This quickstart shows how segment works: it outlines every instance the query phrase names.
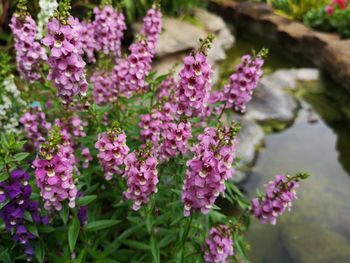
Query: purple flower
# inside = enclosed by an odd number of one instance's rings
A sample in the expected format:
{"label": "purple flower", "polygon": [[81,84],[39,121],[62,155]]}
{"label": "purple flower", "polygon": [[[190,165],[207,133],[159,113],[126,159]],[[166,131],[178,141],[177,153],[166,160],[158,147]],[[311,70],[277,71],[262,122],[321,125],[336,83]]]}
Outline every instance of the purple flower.
{"label": "purple flower", "polygon": [[97,105],[102,105],[110,103],[114,101],[117,97],[118,96],[114,96],[115,90],[114,92],[115,86],[112,79],[111,73],[102,71],[103,72],[97,72],[91,76],[90,80],[92,83],[94,87],[93,88],[93,94],[94,100]]}
{"label": "purple flower", "polygon": [[158,39],[162,29],[162,14],[158,8],[153,8],[149,9],[146,15],[143,20],[143,27],[140,34],[146,36],[149,42],[153,43],[154,47]]}
{"label": "purple flower", "polygon": [[125,18],[122,12],[115,11],[111,5],[106,5],[101,9],[97,7],[94,8],[95,19],[93,22],[94,34],[94,38],[97,44],[97,50],[101,50],[104,54],[112,54],[119,57],[121,56],[121,43],[126,27],[125,22]]}
{"label": "purple flower", "polygon": [[122,174],[122,171],[121,167],[124,163],[124,161],[129,151],[129,149],[126,143],[126,137],[125,132],[117,128],[112,130],[111,130],[98,135],[98,140],[95,145],[99,152],[98,155],[99,162],[104,172],[106,180],[111,180],[113,175],[118,174]]}
{"label": "purple flower", "polygon": [[226,102],[226,108],[230,108],[234,107],[236,111],[244,112],[246,109],[246,105],[252,98],[252,94],[258,83],[263,73],[262,68],[264,61],[261,57],[258,56],[253,59],[250,55],[246,55],[242,57],[242,63],[237,66],[235,73],[231,75],[229,84],[225,86],[222,94],[221,101]]}
{"label": "purple flower", "polygon": [[269,223],[275,225],[277,221],[278,216],[282,215],[286,210],[291,211],[292,201],[297,198],[295,189],[299,187],[299,185],[295,177],[291,177],[283,175],[276,175],[275,180],[268,182],[265,186],[265,195],[261,197],[252,199],[251,204],[251,211],[259,220],[263,224]]}
{"label": "purple flower", "polygon": [[168,122],[164,125],[162,133],[163,140],[160,149],[160,160],[165,161],[176,156],[179,152],[181,155],[185,155],[188,149],[188,140],[192,137],[191,132],[191,122],[184,120],[182,120],[178,123],[174,122]]}
{"label": "purple flower", "polygon": [[41,154],[37,156],[37,157],[33,163],[35,170],[36,183],[39,189],[44,202],[44,209],[49,210],[54,209],[58,211],[62,209],[62,201],[68,200],[69,207],[74,208],[75,206],[75,201],[77,194],[77,190],[73,180],[73,175],[75,160],[72,147],[69,144],[69,142],[65,142],[61,145],[57,145],[57,148],[52,148],[53,146],[44,145],[41,150]]}
{"label": "purple flower", "polygon": [[87,89],[87,85],[85,73],[85,63],[80,55],[82,52],[82,48],[80,40],[81,34],[81,26],[78,20],[70,16],[67,21],[67,24],[62,24],[54,17],[47,25],[48,35],[41,41],[44,45],[50,48],[51,53],[48,62],[50,69],[48,79],[53,81],[53,85],[58,89],[58,95],[64,104],[68,104],[72,101],[74,96],[79,94],[83,96],[86,94]]}
{"label": "purple flower", "polygon": [[90,163],[93,159],[93,158],[90,153],[89,148],[86,147],[81,150],[81,154],[83,158],[83,162],[82,166],[85,170],[86,169],[88,168]]}
{"label": "purple flower", "polygon": [[39,71],[41,61],[48,59],[45,53],[45,49],[35,40],[37,29],[35,22],[30,15],[22,15],[14,14],[11,20],[10,27],[14,35],[15,43],[16,55],[17,67],[19,71],[22,78],[32,83],[37,80],[41,78]]}
{"label": "purple flower", "polygon": [[98,50],[99,46],[95,39],[94,40],[95,31],[95,27],[92,23],[82,22],[81,23],[81,34],[80,39],[81,49],[81,53],[86,55],[88,62],[93,63],[97,62],[94,53],[95,50]]}
{"label": "purple flower", "polygon": [[20,119],[21,124],[24,126],[24,129],[26,136],[29,141],[33,143],[36,148],[39,148],[40,143],[44,141],[48,131],[52,128],[50,123],[46,121],[46,116],[44,112],[43,113],[40,107],[33,107],[35,108],[30,108]]}
{"label": "purple flower", "polygon": [[147,41],[147,39],[141,38],[134,43],[129,47],[130,52],[129,56],[125,59],[117,59],[117,65],[114,67],[112,77],[113,81],[116,86],[116,92],[118,96],[123,96],[128,98],[132,96],[136,93],[144,92],[148,87],[146,80],[146,78],[151,70],[151,65],[153,57],[153,53],[152,51],[154,47],[153,43]]}
{"label": "purple flower", "polygon": [[164,98],[169,100],[167,101],[173,104],[174,104],[176,100],[175,99],[175,90],[178,84],[174,77],[170,76],[171,77],[167,77],[164,81],[163,80],[160,84],[158,88],[157,94],[157,98],[160,100]]}
{"label": "purple flower", "polygon": [[183,188],[182,199],[184,206],[184,216],[190,216],[192,209],[199,209],[203,214],[207,214],[211,208],[219,194],[224,192],[225,188],[225,181],[232,177],[232,172],[231,165],[234,159],[236,150],[236,142],[235,135],[237,131],[234,125],[229,128],[225,127],[217,128],[209,127],[204,130],[204,134],[200,134],[198,137],[199,143],[192,148],[195,156],[187,162],[187,167],[186,176]]}
{"label": "purple flower", "polygon": [[33,255],[26,249],[32,246],[27,242],[36,237],[28,231],[25,225],[26,221],[24,218],[24,213],[29,213],[32,219],[35,224],[47,224],[47,218],[40,216],[38,203],[30,199],[32,191],[32,189],[28,182],[30,177],[29,174],[22,170],[18,169],[11,172],[9,179],[0,183],[0,202],[8,201],[0,210],[0,218],[4,221],[7,232],[13,233],[13,238],[15,241],[25,245],[26,253],[29,257]]}
{"label": "purple flower", "polygon": [[178,115],[185,115],[189,117],[195,117],[202,114],[206,107],[209,97],[209,93],[211,89],[211,78],[210,76],[212,71],[207,59],[206,55],[202,52],[198,51],[199,52],[193,52],[188,56],[184,58],[184,65],[183,69],[179,73],[180,78],[176,92],[176,96],[178,105],[177,111]]}
{"label": "purple flower", "polygon": [[228,257],[234,255],[233,244],[231,234],[229,229],[224,225],[219,225],[216,227],[212,227],[209,233],[209,235],[206,239],[206,245],[204,248],[205,256],[204,258],[206,263],[225,263]]}
{"label": "purple flower", "polygon": [[142,205],[147,203],[149,199],[150,195],[157,192],[158,176],[157,166],[158,162],[150,150],[150,144],[145,147],[131,153],[125,158],[125,170],[124,177],[126,177],[127,183],[127,190],[123,194],[126,199],[133,201],[132,209],[136,211],[139,210]]}

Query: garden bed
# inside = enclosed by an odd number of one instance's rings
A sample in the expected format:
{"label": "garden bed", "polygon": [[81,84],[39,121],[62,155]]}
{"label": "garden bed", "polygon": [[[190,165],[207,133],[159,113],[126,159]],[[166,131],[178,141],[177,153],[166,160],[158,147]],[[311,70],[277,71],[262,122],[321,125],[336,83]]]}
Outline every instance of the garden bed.
{"label": "garden bed", "polygon": [[338,35],[315,31],[298,22],[292,21],[274,13],[273,9],[263,3],[241,2],[237,2],[230,0],[213,0],[210,4],[210,9],[219,14],[226,20],[234,24],[239,31],[242,30],[277,43],[286,48],[290,52],[301,54],[306,58],[330,74],[332,78],[340,84],[350,92],[350,59],[350,40],[341,40]]}

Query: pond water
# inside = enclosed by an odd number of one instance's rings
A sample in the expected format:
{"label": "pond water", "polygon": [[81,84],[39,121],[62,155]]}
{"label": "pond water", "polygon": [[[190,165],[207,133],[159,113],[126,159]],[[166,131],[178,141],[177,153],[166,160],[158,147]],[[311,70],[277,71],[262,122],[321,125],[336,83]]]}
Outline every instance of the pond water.
{"label": "pond water", "polygon": [[[285,213],[278,221],[277,226],[261,225],[257,220],[253,220],[247,239],[251,246],[251,263],[339,263],[350,262],[350,96],[335,84],[323,77],[318,83],[301,84],[295,96],[300,102],[301,107],[296,116],[294,123],[288,128],[278,133],[268,134],[265,139],[265,146],[260,152],[255,166],[251,168],[250,175],[242,187],[250,197],[254,196],[256,188],[262,189],[264,182],[273,179],[275,174],[284,173],[294,174],[299,171],[307,171],[312,175],[308,180],[302,183],[298,193],[300,198],[294,202],[292,213]],[[280,50],[275,51],[273,46],[272,51],[267,61],[267,73],[280,68],[300,67],[299,62],[292,58],[288,57]],[[234,63],[233,59],[239,54],[249,51],[253,48],[260,49],[251,42],[240,40],[229,52],[227,60],[222,63],[222,68],[231,68]],[[309,123],[310,113],[316,122]],[[223,71],[222,80],[226,77]],[[264,42],[265,48],[270,46]]]}

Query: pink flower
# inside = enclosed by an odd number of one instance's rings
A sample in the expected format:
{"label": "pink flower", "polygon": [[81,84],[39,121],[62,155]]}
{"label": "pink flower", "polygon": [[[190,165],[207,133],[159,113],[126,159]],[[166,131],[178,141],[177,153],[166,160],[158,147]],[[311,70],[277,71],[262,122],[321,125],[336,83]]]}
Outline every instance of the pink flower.
{"label": "pink flower", "polygon": [[231,237],[231,232],[226,225],[219,225],[216,227],[212,227],[209,233],[209,235],[206,239],[206,245],[204,248],[205,256],[204,258],[206,263],[225,263],[228,257],[234,255],[233,244]]}
{"label": "pink flower", "polygon": [[33,143],[36,148],[39,148],[40,144],[45,141],[45,138],[48,132],[51,128],[51,124],[50,123],[46,121],[46,116],[44,112],[43,113],[40,107],[33,107],[35,108],[30,108],[20,119],[21,124],[24,126],[24,130],[27,138],[29,141]]}
{"label": "pink flower", "polygon": [[326,11],[328,15],[333,15],[334,11],[334,10],[333,6],[329,5],[327,6],[326,7]]}
{"label": "pink flower", "polygon": [[225,102],[226,108],[230,108],[234,107],[234,110],[244,112],[246,109],[246,105],[252,98],[252,94],[258,83],[263,73],[262,68],[264,61],[260,56],[253,58],[249,55],[242,56],[242,63],[237,66],[235,73],[231,75],[230,80],[230,84],[226,85],[224,88],[221,100]]}
{"label": "pink flower", "polygon": [[95,101],[97,105],[102,105],[107,104],[114,101],[114,99],[118,98],[114,95],[114,90],[115,86],[111,78],[111,73],[102,71],[103,72],[97,72],[93,75],[91,76],[90,80],[93,84],[93,96]]}
{"label": "pink flower", "polygon": [[30,15],[23,16],[23,15],[14,14],[11,20],[10,27],[14,35],[15,43],[16,55],[17,67],[19,71],[22,78],[32,83],[37,80],[41,78],[39,70],[42,61],[47,59],[45,49],[41,47],[40,43],[35,40],[37,29],[35,22]]}
{"label": "pink flower", "polygon": [[125,18],[122,12],[115,11],[111,5],[106,5],[101,9],[97,7],[94,8],[95,19],[93,22],[94,34],[94,38],[97,43],[97,50],[101,51],[105,54],[111,54],[120,57],[121,55],[121,43],[126,27],[125,22]]}
{"label": "pink flower", "polygon": [[48,79],[52,81],[54,86],[57,88],[58,94],[64,104],[70,103],[73,99],[73,97],[79,94],[83,96],[86,94],[87,89],[87,85],[85,73],[85,63],[81,56],[82,48],[80,40],[81,34],[81,26],[78,20],[70,16],[67,21],[67,24],[62,24],[55,18],[48,22],[47,25],[48,35],[41,41],[44,45],[50,48],[51,53],[48,62],[50,69]]}
{"label": "pink flower", "polygon": [[141,34],[147,37],[148,41],[152,43],[154,47],[158,39],[162,29],[162,14],[158,8],[152,8],[150,9],[149,9],[146,15],[143,20],[143,27],[141,31]]}
{"label": "pink flower", "polygon": [[160,161],[166,161],[172,158],[176,157],[177,154],[185,155],[188,149],[188,142],[191,137],[192,139],[191,128],[191,123],[185,120],[181,120],[178,124],[174,121],[165,123],[162,133],[163,140],[160,146]]}
{"label": "pink flower", "polygon": [[266,191],[264,197],[254,198],[251,202],[251,210],[254,215],[259,219],[262,224],[270,223],[275,226],[278,217],[284,213],[287,208],[290,211],[292,205],[292,201],[297,198],[295,189],[299,187],[299,185],[295,177],[290,177],[283,175],[276,175],[275,180],[268,182],[265,186]]}
{"label": "pink flower", "polygon": [[86,147],[81,150],[81,154],[83,158],[83,162],[82,166],[85,170],[86,169],[88,168],[90,163],[93,159],[93,158],[90,153],[89,148]]}
{"label": "pink flower", "polygon": [[54,209],[58,211],[62,209],[62,201],[68,200],[69,207],[74,208],[75,206],[75,201],[77,193],[77,189],[73,181],[73,174],[75,159],[74,155],[72,153],[72,148],[68,143],[63,145],[58,145],[56,149],[49,145],[44,145],[41,150],[41,154],[38,155],[34,162],[36,183],[39,189],[44,202],[44,209],[49,210]]}
{"label": "pink flower", "polygon": [[184,58],[184,67],[179,74],[180,78],[176,92],[176,96],[178,105],[177,112],[180,115],[184,114],[188,117],[195,117],[203,113],[206,107],[209,97],[209,92],[211,89],[211,80],[210,76],[212,71],[205,54],[201,52],[192,52],[190,55]]}
{"label": "pink flower", "polygon": [[129,149],[126,143],[126,136],[124,132],[117,128],[98,135],[98,140],[95,145],[99,152],[98,155],[99,162],[104,172],[106,180],[111,180],[113,175],[118,174],[122,174],[123,172],[121,168],[128,153]]}
{"label": "pink flower", "polygon": [[114,68],[112,77],[113,81],[116,86],[116,91],[117,95],[126,97],[128,98],[132,96],[136,93],[144,92],[148,87],[146,80],[146,78],[151,70],[151,65],[153,57],[153,44],[145,39],[139,39],[131,45],[129,49],[131,53],[126,59],[118,59],[117,64]]}
{"label": "pink flower", "polygon": [[158,177],[157,166],[158,163],[157,160],[147,146],[143,149],[140,149],[131,153],[126,157],[125,162],[125,171],[124,175],[127,181],[127,190],[123,194],[126,199],[133,201],[132,209],[136,211],[139,210],[142,205],[147,203],[149,199],[150,195],[157,192]]}
{"label": "pink flower", "polygon": [[81,22],[81,37],[80,35],[81,52],[82,54],[86,54],[88,62],[92,63],[96,63],[96,59],[94,55],[94,51],[98,49],[98,45],[94,37],[95,33],[95,28],[93,24],[91,23]]}
{"label": "pink flower", "polygon": [[194,209],[198,210],[207,215],[219,194],[224,192],[225,188],[225,181],[232,178],[232,171],[231,166],[235,156],[237,141],[236,143],[235,135],[238,131],[236,126],[232,125],[230,128],[224,127],[219,128],[209,127],[204,130],[204,133],[198,136],[198,144],[191,149],[195,156],[187,162],[187,169],[183,188],[182,199],[184,206],[184,216],[189,216]]}

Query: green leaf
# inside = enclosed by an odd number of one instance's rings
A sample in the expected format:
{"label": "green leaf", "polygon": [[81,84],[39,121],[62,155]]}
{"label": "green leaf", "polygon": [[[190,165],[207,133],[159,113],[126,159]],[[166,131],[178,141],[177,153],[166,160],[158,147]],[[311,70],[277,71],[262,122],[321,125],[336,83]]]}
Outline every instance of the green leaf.
{"label": "green leaf", "polygon": [[66,225],[68,220],[69,209],[67,204],[64,204],[62,208],[59,212],[59,214],[64,224]]}
{"label": "green leaf", "polygon": [[24,219],[29,222],[33,222],[32,216],[29,211],[25,211],[23,215]]}
{"label": "green leaf", "polygon": [[71,252],[73,253],[75,248],[76,242],[79,235],[80,228],[80,224],[78,219],[76,218],[74,218],[68,228],[68,241]]}
{"label": "green leaf", "polygon": [[120,220],[101,220],[93,222],[87,224],[85,227],[85,229],[87,232],[92,231],[96,231],[111,227],[112,226],[117,224],[122,221]]}
{"label": "green leaf", "polygon": [[8,249],[3,250],[0,254],[0,260],[5,263],[9,263],[14,262],[11,259],[11,258],[8,252]]}
{"label": "green leaf", "polygon": [[87,205],[93,201],[97,198],[97,195],[89,195],[81,197],[76,200],[76,204],[80,206],[84,206]]}
{"label": "green leaf", "polygon": [[10,201],[11,200],[7,199],[1,203],[0,204],[0,210],[10,202]]}
{"label": "green leaf", "polygon": [[2,182],[8,179],[9,178],[9,174],[6,172],[2,172],[4,173],[0,173],[0,182]]}
{"label": "green leaf", "polygon": [[151,250],[153,258],[153,262],[158,263],[160,262],[160,256],[159,247],[156,239],[152,233],[152,235],[150,241]]}
{"label": "green leaf", "polygon": [[149,251],[150,250],[150,246],[145,244],[145,243],[134,240],[126,240],[122,241],[122,243],[131,248],[141,250],[145,250]]}
{"label": "green leaf", "polygon": [[23,152],[19,153],[18,153],[14,155],[14,159],[17,161],[21,161],[25,159],[29,156],[29,153]]}
{"label": "green leaf", "polygon": [[55,231],[55,228],[50,226],[39,226],[38,229],[39,233],[50,233]]}
{"label": "green leaf", "polygon": [[34,235],[34,236],[39,237],[39,235],[37,227],[33,224],[30,224],[26,227],[28,227],[28,231]]}
{"label": "green leaf", "polygon": [[38,242],[37,241],[35,248],[35,256],[39,263],[42,263],[44,260],[45,255],[45,251],[42,241]]}

